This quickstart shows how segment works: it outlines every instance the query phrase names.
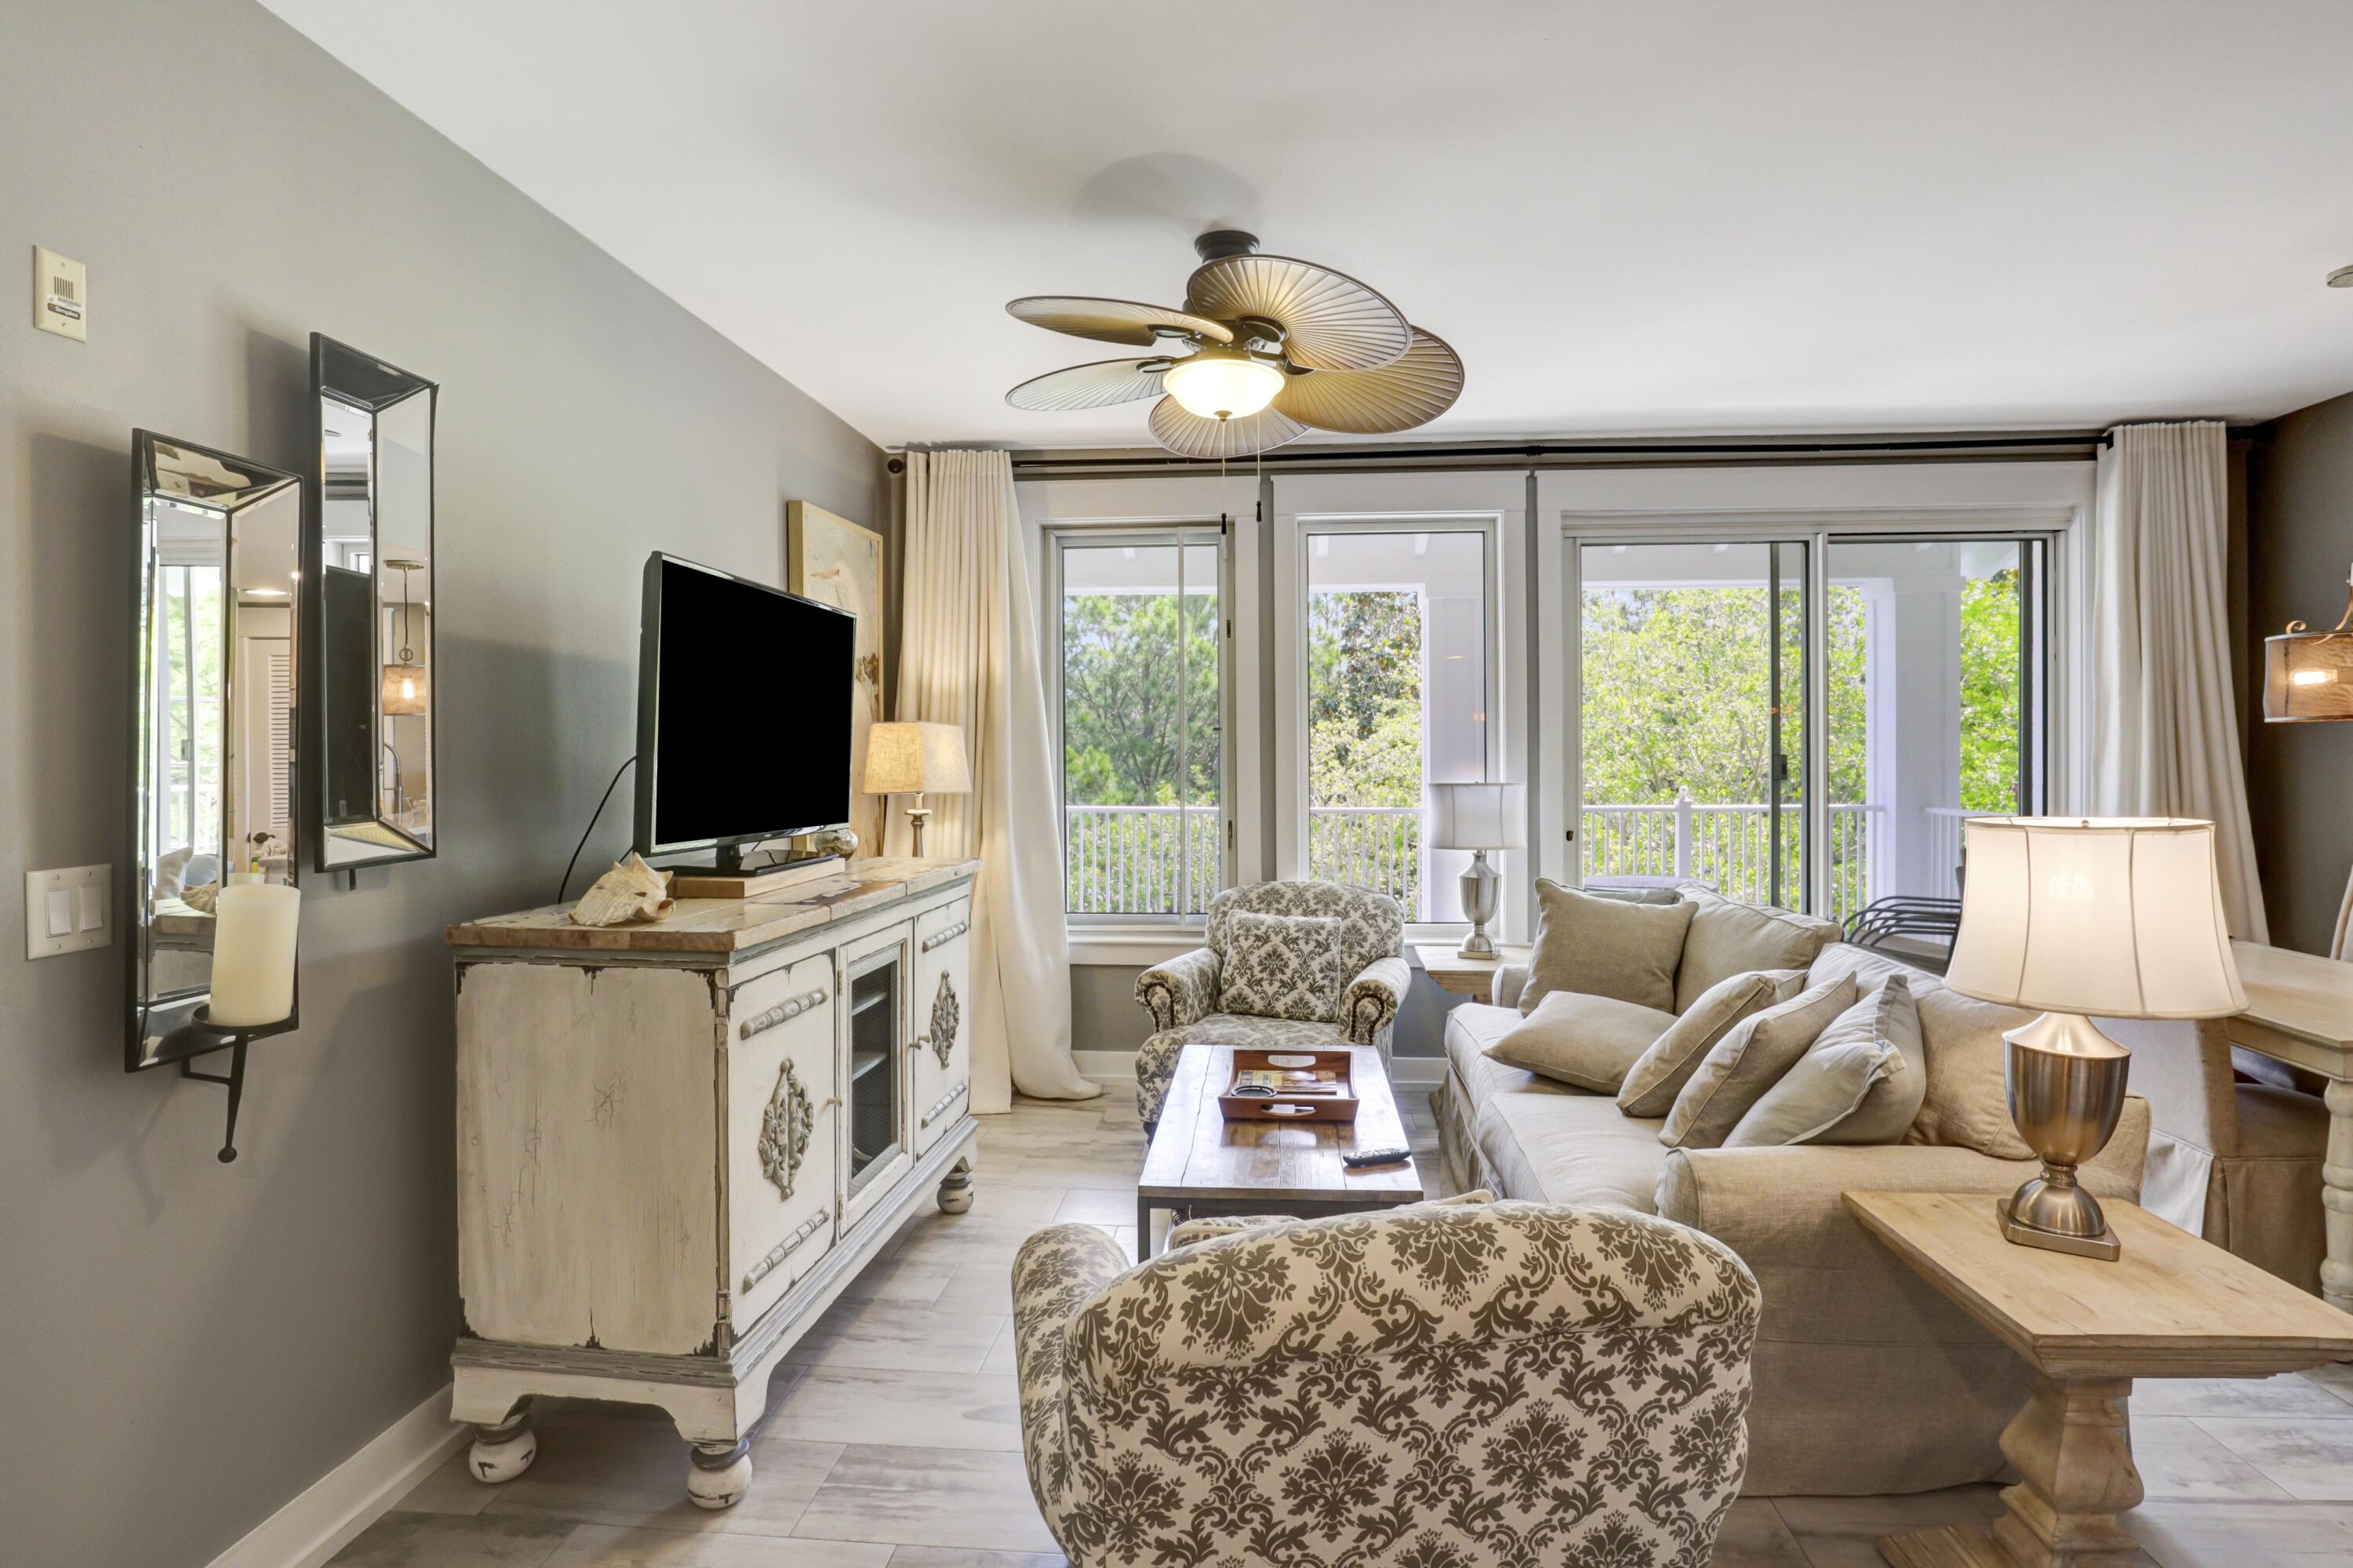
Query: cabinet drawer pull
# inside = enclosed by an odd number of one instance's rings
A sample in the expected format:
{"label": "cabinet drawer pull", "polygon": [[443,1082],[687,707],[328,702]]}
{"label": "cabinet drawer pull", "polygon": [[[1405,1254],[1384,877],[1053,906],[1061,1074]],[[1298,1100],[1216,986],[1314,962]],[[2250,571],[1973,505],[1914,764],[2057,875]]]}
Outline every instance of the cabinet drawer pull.
{"label": "cabinet drawer pull", "polygon": [[739,1038],[746,1040],[799,1016],[802,1012],[821,1005],[828,1000],[828,993],[821,986],[801,995],[786,999],[744,1021],[739,1028]]}
{"label": "cabinet drawer pull", "polygon": [[969,1080],[964,1080],[957,1083],[923,1115],[918,1128],[926,1128],[935,1121],[949,1108],[965,1097],[968,1089]]}
{"label": "cabinet drawer pull", "polygon": [[937,932],[923,939],[921,945],[921,951],[928,952],[966,933],[970,928],[968,920],[958,922]]}
{"label": "cabinet drawer pull", "polygon": [[788,1237],[751,1266],[744,1277],[742,1289],[747,1293],[762,1279],[782,1264],[785,1259],[830,1221],[830,1213],[821,1211],[805,1222]]}

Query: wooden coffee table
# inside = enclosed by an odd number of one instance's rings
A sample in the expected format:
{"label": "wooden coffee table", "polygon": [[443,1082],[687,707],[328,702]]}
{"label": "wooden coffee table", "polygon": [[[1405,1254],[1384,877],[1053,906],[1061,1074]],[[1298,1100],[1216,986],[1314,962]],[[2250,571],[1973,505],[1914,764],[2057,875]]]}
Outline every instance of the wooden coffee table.
{"label": "wooden coffee table", "polygon": [[2035,1372],[2030,1402],[2001,1435],[2000,1450],[2023,1478],[2000,1494],[2008,1511],[1990,1526],[1949,1526],[1879,1540],[1880,1555],[1897,1568],[2125,1568],[2137,1545],[2116,1518],[2142,1500],[2143,1486],[2131,1457],[2126,1404],[2135,1377],[2262,1377],[2353,1356],[2353,1318],[2122,1200],[2102,1203],[2124,1249],[2113,1263],[2011,1245],[2000,1234],[1992,1195],[1848,1192],[1847,1207],[1899,1257],[2015,1351]]}
{"label": "wooden coffee table", "polygon": [[1154,1212],[1170,1210],[1178,1220],[1203,1215],[1273,1214],[1306,1216],[1380,1209],[1420,1202],[1426,1196],[1414,1161],[1354,1171],[1341,1163],[1341,1154],[1357,1150],[1409,1145],[1380,1055],[1372,1046],[1351,1045],[1351,1077],[1360,1103],[1355,1123],[1225,1120],[1218,1096],[1232,1076],[1233,1046],[1191,1044],[1183,1047],[1138,1185],[1138,1260],[1151,1255]]}

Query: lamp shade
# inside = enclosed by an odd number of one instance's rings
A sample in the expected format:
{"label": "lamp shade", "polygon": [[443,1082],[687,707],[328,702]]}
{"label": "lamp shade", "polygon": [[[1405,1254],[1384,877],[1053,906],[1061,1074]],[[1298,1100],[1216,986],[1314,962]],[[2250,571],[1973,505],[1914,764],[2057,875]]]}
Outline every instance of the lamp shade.
{"label": "lamp shade", "polygon": [[861,791],[877,795],[969,792],[972,786],[962,727],[952,724],[923,722],[893,722],[874,724],[869,732]]}
{"label": "lamp shade", "polygon": [[382,667],[381,712],[387,716],[417,715],[426,713],[428,694],[428,674],[424,667],[406,663],[390,663]]}
{"label": "lamp shade", "polygon": [[1525,847],[1525,786],[1514,783],[1468,782],[1427,784],[1428,848],[1461,850],[1514,850]]}
{"label": "lamp shade", "polygon": [[1981,1000],[2045,1012],[2117,1018],[2201,1018],[2233,1014],[2246,1007],[2221,907],[2211,822],[2176,819],[2057,819],[1988,817],[1967,822],[1963,909],[1947,979],[1952,989]]}

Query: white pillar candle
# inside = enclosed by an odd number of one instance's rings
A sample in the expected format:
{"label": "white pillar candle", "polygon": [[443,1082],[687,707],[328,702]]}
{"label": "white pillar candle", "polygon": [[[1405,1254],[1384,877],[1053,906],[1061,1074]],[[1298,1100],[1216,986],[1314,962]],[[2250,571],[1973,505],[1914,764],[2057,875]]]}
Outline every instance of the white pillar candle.
{"label": "white pillar candle", "polygon": [[280,1022],[292,1013],[300,890],[288,885],[242,884],[222,887],[216,901],[208,1022],[215,1027],[251,1027]]}

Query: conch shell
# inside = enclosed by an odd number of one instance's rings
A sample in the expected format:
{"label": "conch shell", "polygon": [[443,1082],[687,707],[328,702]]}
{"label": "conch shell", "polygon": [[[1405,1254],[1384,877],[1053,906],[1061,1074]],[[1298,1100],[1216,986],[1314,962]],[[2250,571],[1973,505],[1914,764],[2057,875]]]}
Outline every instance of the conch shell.
{"label": "conch shell", "polygon": [[674,907],[666,876],[650,866],[634,852],[598,879],[575,906],[568,916],[573,923],[593,927],[607,927],[661,918]]}

